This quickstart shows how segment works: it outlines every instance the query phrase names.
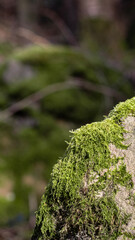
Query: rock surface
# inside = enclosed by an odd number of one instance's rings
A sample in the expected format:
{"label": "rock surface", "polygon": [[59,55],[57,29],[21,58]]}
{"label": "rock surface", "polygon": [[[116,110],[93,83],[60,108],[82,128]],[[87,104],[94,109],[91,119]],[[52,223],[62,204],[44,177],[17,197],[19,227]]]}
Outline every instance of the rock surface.
{"label": "rock surface", "polygon": [[98,239],[103,240],[114,240],[135,239],[135,97],[117,105],[114,109],[104,121],[88,124],[73,132],[73,136],[70,142],[64,157],[60,159],[53,169],[50,182],[46,189],[45,193],[42,199],[37,215],[36,225],[32,239],[33,240],[73,239],[94,240]]}
{"label": "rock surface", "polygon": [[3,75],[3,77],[4,81],[8,84],[11,84],[17,82],[22,81],[26,79],[31,79],[35,75],[34,71],[31,66],[25,65],[23,64],[14,60],[13,60],[9,62],[7,67]]}

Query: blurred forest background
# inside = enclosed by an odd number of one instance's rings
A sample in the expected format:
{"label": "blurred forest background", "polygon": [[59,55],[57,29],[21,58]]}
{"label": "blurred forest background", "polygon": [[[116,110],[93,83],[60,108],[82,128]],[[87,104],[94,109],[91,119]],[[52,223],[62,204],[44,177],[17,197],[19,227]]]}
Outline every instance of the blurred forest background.
{"label": "blurred forest background", "polygon": [[16,240],[26,240],[30,238],[35,222],[35,210],[37,209],[46,184],[49,180],[50,174],[53,166],[64,153],[71,134],[68,130],[73,130],[84,124],[103,119],[103,115],[107,115],[114,105],[135,95],[135,0],[129,0],[17,0],[0,0],[0,239],[5,240],[9,239]]}

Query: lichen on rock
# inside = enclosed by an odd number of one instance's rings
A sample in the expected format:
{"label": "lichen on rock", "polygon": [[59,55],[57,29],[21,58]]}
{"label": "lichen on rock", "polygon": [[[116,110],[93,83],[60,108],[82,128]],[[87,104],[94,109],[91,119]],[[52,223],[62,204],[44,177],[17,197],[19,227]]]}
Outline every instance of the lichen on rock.
{"label": "lichen on rock", "polygon": [[68,145],[67,151],[62,159],[54,166],[51,176],[50,182],[47,187],[36,215],[36,225],[32,239],[42,240],[87,239],[114,240],[135,239],[135,97],[124,102],[118,104],[102,122],[97,122],[83,126],[72,133],[72,138]]}

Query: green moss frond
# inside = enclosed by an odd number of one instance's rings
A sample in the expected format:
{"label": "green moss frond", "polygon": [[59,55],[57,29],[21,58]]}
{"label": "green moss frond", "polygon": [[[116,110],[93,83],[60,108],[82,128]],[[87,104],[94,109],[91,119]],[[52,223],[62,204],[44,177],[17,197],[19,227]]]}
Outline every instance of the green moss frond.
{"label": "green moss frond", "polygon": [[[118,169],[117,164],[120,159],[115,156],[112,157],[110,152],[109,145],[114,144],[117,148],[124,149],[128,148],[123,144],[124,138],[123,134],[125,131],[120,121],[130,115],[135,116],[135,97],[117,105],[114,109],[104,121],[85,125],[73,132],[72,133],[72,137],[64,157],[60,159],[53,169],[50,182],[46,190],[37,214],[37,219],[35,231],[40,228],[40,235],[41,239],[68,239],[70,234],[73,236],[80,231],[86,232],[90,239],[106,239],[115,240],[120,234],[121,230],[121,226],[127,217],[126,215],[121,215],[119,210],[115,203],[114,198],[115,193],[117,190],[117,185],[121,185],[131,189],[133,186],[131,175],[126,170],[124,163],[121,158],[122,163]],[[111,172],[109,168],[113,166],[113,170]],[[107,171],[103,172],[104,168]],[[99,198],[98,195],[102,195]]]}
{"label": "green moss frond", "polygon": [[120,103],[110,112],[109,117],[112,117],[110,118],[114,119],[115,122],[119,122],[120,120],[124,119],[128,116],[130,115],[135,116],[135,97],[133,97],[133,98],[126,101],[127,102],[122,102]]}

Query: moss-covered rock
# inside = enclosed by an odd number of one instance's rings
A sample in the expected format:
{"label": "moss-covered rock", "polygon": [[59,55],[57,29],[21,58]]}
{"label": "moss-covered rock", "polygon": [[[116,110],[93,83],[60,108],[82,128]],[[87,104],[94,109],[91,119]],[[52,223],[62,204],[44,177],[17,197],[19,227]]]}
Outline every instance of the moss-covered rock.
{"label": "moss-covered rock", "polygon": [[[35,185],[26,184],[24,180],[30,175],[35,182],[42,181],[48,182],[52,168],[55,163],[57,158],[62,155],[65,150],[66,146],[65,140],[69,141],[69,129],[75,129],[87,123],[101,120],[103,115],[107,114],[110,109],[121,99],[122,95],[126,99],[134,96],[134,90],[129,81],[124,76],[122,72],[108,65],[104,59],[100,57],[98,53],[86,53],[75,48],[49,45],[43,47],[37,46],[31,46],[15,50],[10,56],[8,55],[4,62],[0,67],[0,110],[8,109],[11,116],[8,121],[0,122],[0,132],[1,142],[0,140],[1,158],[5,160],[0,165],[0,171],[5,175],[13,177],[14,187],[13,191],[16,197],[12,204],[12,213],[17,212],[24,212],[28,214],[28,195],[30,191],[34,191],[38,199],[40,194],[36,190]],[[12,112],[12,108],[8,108],[19,101],[30,96],[35,93],[41,90],[46,89],[56,84],[60,85],[72,81],[76,82],[77,79],[81,79],[82,83],[94,86],[94,90],[81,87],[60,90],[45,96],[37,102],[35,102],[16,112]],[[113,95],[108,95],[98,92],[98,89],[104,90],[106,88],[118,92],[117,96]],[[0,115],[2,120],[3,111]]]}
{"label": "moss-covered rock", "polygon": [[53,169],[50,182],[46,189],[36,216],[36,227],[32,238],[33,240],[74,239],[87,239],[114,240],[135,239],[135,149],[135,97],[117,105],[111,112],[107,118],[101,122],[97,122],[83,126],[72,133],[73,135],[66,152],[63,158],[59,160]]}

